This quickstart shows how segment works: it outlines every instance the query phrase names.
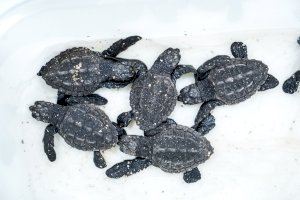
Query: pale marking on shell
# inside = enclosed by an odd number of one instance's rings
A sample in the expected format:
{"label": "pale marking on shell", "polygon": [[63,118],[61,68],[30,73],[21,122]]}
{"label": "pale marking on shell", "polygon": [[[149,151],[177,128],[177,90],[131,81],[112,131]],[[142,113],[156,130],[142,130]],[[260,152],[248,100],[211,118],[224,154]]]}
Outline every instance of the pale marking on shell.
{"label": "pale marking on shell", "polygon": [[69,71],[58,71],[58,75],[65,75],[69,73]]}
{"label": "pale marking on shell", "polygon": [[80,70],[78,71],[83,73],[87,71],[87,69],[85,68],[83,69],[78,69]]}
{"label": "pale marking on shell", "polygon": [[225,82],[228,83],[235,81],[234,80],[234,78],[232,77],[230,77],[226,79]]}
{"label": "pale marking on shell", "polygon": [[234,94],[234,91],[232,91],[226,94],[229,96]]}
{"label": "pale marking on shell", "polygon": [[74,67],[74,71],[73,73],[71,71],[73,71],[73,70],[70,70],[70,72],[73,74],[72,76],[73,81],[76,82],[80,79],[79,77],[79,73],[81,66],[82,68],[82,63],[80,62],[79,64],[75,65],[74,65],[73,69]]}
{"label": "pale marking on shell", "polygon": [[238,89],[235,91],[240,92],[246,88],[244,87],[242,87]]}
{"label": "pale marking on shell", "polygon": [[[173,139],[174,137],[175,136],[165,135],[164,138],[168,138],[169,140],[169,138]],[[176,136],[176,138],[183,139],[185,139],[185,137],[180,136]]]}
{"label": "pale marking on shell", "polygon": [[85,141],[90,144],[95,144],[97,142],[93,140],[94,141],[88,140]]}
{"label": "pale marking on shell", "polygon": [[216,85],[219,85],[224,84],[224,81],[219,81],[219,83],[218,81]]}
{"label": "pale marking on shell", "polygon": [[90,73],[91,72],[97,71],[97,68],[96,67],[92,67],[87,69]]}
{"label": "pale marking on shell", "polygon": [[[88,117],[92,118],[97,121],[99,121],[99,118],[98,117],[93,115],[94,114],[87,113],[81,110],[80,109],[81,112],[86,114]],[[107,126],[108,126],[108,125],[107,124]]]}
{"label": "pale marking on shell", "polygon": [[252,81],[246,86],[249,87],[253,84],[253,81]]}
{"label": "pale marking on shell", "polygon": [[[82,113],[83,113],[89,117],[92,118],[97,121],[99,120],[98,117],[94,116],[93,114],[87,113],[84,111],[80,109],[77,110],[80,111]],[[66,118],[68,119],[68,122],[73,123],[74,123],[74,119],[71,117]],[[103,126],[103,129],[107,129],[108,127],[108,126],[107,124],[104,128]],[[80,125],[76,124],[79,122],[75,122],[75,125],[78,126]],[[82,126],[81,124],[80,128]],[[102,133],[102,130],[101,131]]]}
{"label": "pale marking on shell", "polygon": [[253,81],[251,81],[246,87],[242,87],[236,90],[238,92],[240,92],[246,88],[249,88],[253,83]]}
{"label": "pale marking on shell", "polygon": [[63,81],[63,85],[64,84],[68,86],[70,86],[72,84],[68,81]]}
{"label": "pale marking on shell", "polygon": [[196,153],[200,151],[194,149],[193,148],[189,150],[185,149],[168,148],[163,148],[157,147],[154,149],[158,151],[156,152],[173,152],[188,153]]}
{"label": "pale marking on shell", "polygon": [[84,83],[85,84],[87,85],[92,84],[92,81],[90,80],[85,80]]}
{"label": "pale marking on shell", "polygon": [[248,72],[244,74],[248,75],[252,75],[253,73],[253,71],[248,71]]}
{"label": "pale marking on shell", "polygon": [[47,75],[50,77],[55,77],[57,75],[55,73],[51,72]]}
{"label": "pale marking on shell", "polygon": [[75,137],[77,141],[78,140],[82,142],[85,140],[85,139],[86,138]]}
{"label": "pale marking on shell", "polygon": [[72,133],[68,133],[65,135],[71,136],[69,137],[74,137],[74,134]]}
{"label": "pale marking on shell", "polygon": [[234,79],[239,80],[243,78],[242,74],[239,74],[235,76]]}
{"label": "pale marking on shell", "polygon": [[[182,165],[183,164],[179,161],[175,162],[170,160],[168,161],[169,160],[165,160],[162,158],[157,159],[161,162],[163,162],[168,165],[169,165],[169,167],[166,168],[170,168],[171,165],[172,166],[177,165],[177,170],[175,171],[181,171],[185,169],[186,169],[186,167]],[[191,165],[196,162],[195,161],[195,160],[187,160],[185,163],[185,165]]]}
{"label": "pale marking on shell", "polygon": [[239,65],[235,65],[232,64],[225,66],[230,69],[231,68],[233,68]]}
{"label": "pale marking on shell", "polygon": [[220,72],[225,71],[225,68],[221,68],[217,69],[217,72]]}
{"label": "pale marking on shell", "polygon": [[87,126],[83,127],[88,131],[90,131],[88,132],[92,131],[92,128]]}
{"label": "pale marking on shell", "polygon": [[82,123],[80,122],[75,122],[75,125],[81,128],[82,127]]}
{"label": "pale marking on shell", "polygon": [[69,117],[67,118],[68,122],[73,123],[74,121],[75,120],[71,117]]}

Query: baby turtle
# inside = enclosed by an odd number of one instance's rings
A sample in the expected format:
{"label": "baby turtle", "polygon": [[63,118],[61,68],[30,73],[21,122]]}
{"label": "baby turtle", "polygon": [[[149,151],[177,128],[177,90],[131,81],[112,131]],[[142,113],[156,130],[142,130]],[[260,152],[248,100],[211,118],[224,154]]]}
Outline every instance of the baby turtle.
{"label": "baby turtle", "polygon": [[42,101],[38,101],[32,106],[30,106],[30,111],[32,112],[32,116],[37,120],[52,124],[46,128],[43,140],[44,144],[44,150],[49,160],[53,162],[56,158],[56,154],[54,148],[54,134],[59,133],[64,139],[67,144],[77,149],[87,151],[94,151],[94,162],[97,167],[102,168],[106,167],[106,162],[99,151],[109,149],[116,145],[118,138],[118,131],[104,112],[93,104],[79,104],[72,106],[62,106],[60,105]]}
{"label": "baby turtle", "polygon": [[[194,128],[198,128],[201,123],[206,117],[210,116],[210,112],[217,106],[235,104],[244,101],[253,95],[257,91],[264,91],[275,87],[279,84],[278,80],[268,73],[268,67],[260,61],[247,58],[247,47],[241,42],[234,42],[231,46],[231,51],[234,58],[224,55],[217,56],[209,60],[197,69],[196,83],[185,87],[180,92],[178,100],[183,102],[185,104],[194,104],[203,103],[201,106],[196,118]],[[213,128],[215,124],[209,126]]]}
{"label": "baby turtle", "polygon": [[131,135],[122,136],[119,143],[121,151],[130,155],[137,156],[137,158],[132,160],[126,160],[115,165],[106,171],[106,175],[111,178],[119,178],[125,175],[128,176],[138,172],[151,165],[158,167],[164,171],[170,173],[184,173],[183,177],[185,182],[190,183],[198,181],[201,177],[200,173],[197,167],[200,164],[206,162],[213,153],[213,148],[208,140],[193,129],[182,125],[178,125],[172,120],[168,120],[167,122],[163,123],[155,129],[151,130],[153,136],[148,137]]}
{"label": "baby turtle", "polygon": [[[300,70],[297,71],[289,78],[284,82],[283,87],[283,91],[286,93],[292,94],[297,91],[299,86],[300,80]],[[300,46],[300,36],[297,41]]]}
{"label": "baby turtle", "polygon": [[177,99],[176,80],[183,74],[191,72],[196,73],[196,71],[191,65],[178,65],[181,56],[179,49],[168,48],[164,52],[160,54],[150,70],[146,73],[138,77],[133,83],[130,95],[130,104],[132,111],[122,113],[118,117],[118,123],[120,127],[124,127],[128,125],[133,118],[135,120],[142,130],[146,131],[154,128],[167,119],[174,109]]}
{"label": "baby turtle", "polygon": [[[82,97],[91,94],[98,89],[102,87],[111,88],[117,88],[124,87],[136,79],[137,76],[147,70],[146,64],[138,60],[133,60],[118,58],[116,57],[118,54],[134,44],[142,38],[138,36],[132,36],[125,39],[122,39],[114,43],[106,50],[102,52],[96,52],[84,47],[77,47],[65,50],[53,58],[42,67],[38,74],[40,76],[46,81],[46,83],[59,91],[59,93],[69,95],[68,97],[73,96],[71,101],[78,103],[89,100],[89,98],[84,98]],[[93,103],[107,101],[98,95],[92,98]]]}

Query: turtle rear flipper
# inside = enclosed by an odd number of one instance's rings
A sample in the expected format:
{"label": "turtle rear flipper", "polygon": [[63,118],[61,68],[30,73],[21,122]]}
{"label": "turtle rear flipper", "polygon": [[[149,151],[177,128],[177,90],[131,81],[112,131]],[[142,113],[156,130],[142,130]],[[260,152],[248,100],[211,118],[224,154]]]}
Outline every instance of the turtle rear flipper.
{"label": "turtle rear flipper", "polygon": [[193,169],[184,173],[183,178],[186,183],[192,183],[196,182],[201,179],[201,174],[198,168],[193,168]]}
{"label": "turtle rear flipper", "polygon": [[286,93],[292,94],[297,91],[299,86],[300,80],[300,70],[295,73],[288,79],[284,82],[283,87],[283,91]]}
{"label": "turtle rear flipper", "polygon": [[202,135],[202,136],[206,134],[212,130],[215,126],[215,117],[211,114],[210,114],[200,122],[199,123],[198,125],[194,125],[192,128],[194,129]]}
{"label": "turtle rear flipper", "polygon": [[105,168],[107,166],[105,160],[100,151],[94,151],[94,156],[93,160],[96,167],[101,168]]}
{"label": "turtle rear flipper", "polygon": [[50,124],[46,127],[44,134],[43,140],[44,146],[44,151],[46,154],[49,160],[52,162],[56,160],[56,153],[54,149],[54,134],[58,133],[57,132],[57,128],[54,126]]}
{"label": "turtle rear flipper", "polygon": [[268,76],[265,82],[259,87],[258,91],[263,91],[274,88],[277,86],[278,86],[279,82],[275,77],[270,74],[268,74]]}

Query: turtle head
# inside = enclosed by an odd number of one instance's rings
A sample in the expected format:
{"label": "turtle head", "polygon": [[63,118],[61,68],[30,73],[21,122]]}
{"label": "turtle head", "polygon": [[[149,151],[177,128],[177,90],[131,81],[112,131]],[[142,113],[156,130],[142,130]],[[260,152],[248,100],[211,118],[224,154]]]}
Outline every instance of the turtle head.
{"label": "turtle head", "polygon": [[48,102],[42,101],[37,101],[33,104],[35,105],[30,106],[29,109],[32,113],[32,117],[38,120],[38,121],[42,121],[48,123],[52,123],[50,124],[56,125],[63,115],[62,116],[62,112],[61,112],[63,107],[59,105]]}
{"label": "turtle head", "polygon": [[180,52],[180,50],[176,48],[175,49],[171,48],[167,48],[163,53],[161,53],[154,63],[151,69],[154,72],[158,74],[166,74],[171,75],[171,74],[177,66],[179,62],[181,57]]}
{"label": "turtle head", "polygon": [[111,81],[117,83],[121,83],[123,84],[128,83],[128,84],[132,82],[138,77],[141,75],[145,74],[147,71],[147,67],[142,61],[134,59],[127,59],[115,58],[120,62],[118,62],[114,65],[113,69],[109,71]]}
{"label": "turtle head", "polygon": [[145,158],[149,158],[152,152],[151,147],[150,141],[146,137],[142,136],[130,135],[125,135],[123,136],[122,136],[119,142],[120,150],[124,153],[125,153],[129,155]]}
{"label": "turtle head", "polygon": [[142,61],[138,60],[132,60],[133,64],[133,70],[136,78],[137,77],[138,77],[145,74],[147,72],[147,68],[146,63],[145,65]]}
{"label": "turtle head", "polygon": [[197,82],[194,84],[189,85],[181,89],[180,93],[178,97],[178,101],[180,101],[184,103],[184,104],[188,104],[192,105],[195,104],[202,103],[211,99],[213,99],[215,93],[211,83],[210,82],[206,80],[202,80],[202,81]]}

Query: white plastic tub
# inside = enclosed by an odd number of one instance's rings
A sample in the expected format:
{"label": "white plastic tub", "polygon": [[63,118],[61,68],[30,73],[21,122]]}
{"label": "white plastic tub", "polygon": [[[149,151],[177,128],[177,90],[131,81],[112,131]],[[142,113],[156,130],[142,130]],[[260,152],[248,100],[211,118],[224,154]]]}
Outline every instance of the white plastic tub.
{"label": "white plastic tub", "polygon": [[[0,200],[26,199],[49,200],[71,199],[75,200],[118,199],[203,199],[207,200],[216,199],[260,199],[265,200],[298,199],[300,195],[300,175],[299,171],[300,159],[300,92],[290,95],[281,92],[282,82],[300,67],[300,46],[295,42],[300,34],[300,2],[296,0],[276,1],[240,0],[202,1],[127,1],[91,1],[65,1],[59,0],[47,1],[37,0],[35,1],[23,1],[0,14],[0,145]],[[66,48],[76,46],[88,46],[100,51],[119,38],[135,34],[141,35],[144,39],[120,55],[121,57],[141,59],[150,67],[160,52],[169,46],[180,48],[182,56],[181,63],[192,64],[197,67],[206,60],[218,54],[230,54],[229,47],[233,41],[241,40],[248,45],[249,57],[262,60],[269,66],[270,72],[280,80],[280,84],[277,88],[264,92],[259,92],[250,99],[237,105],[219,107],[213,113],[216,118],[216,128],[207,135],[215,149],[214,155],[205,163],[199,166],[203,177],[198,183],[186,184],[182,179],[182,174],[168,174],[153,166],[133,176],[116,180],[105,177],[105,171],[95,167],[92,161],[92,153],[80,151],[67,146],[61,137],[55,135],[56,162],[50,163],[44,153],[42,143],[43,132],[46,125],[33,119],[27,107],[37,100],[55,101],[56,91],[46,84],[36,73],[45,62]],[[109,99],[109,103],[102,107],[113,121],[121,112],[130,110],[129,97],[130,86],[117,90],[100,89],[96,92]],[[184,105],[179,102],[171,117],[181,124],[191,126],[199,107]],[[117,147],[104,153],[108,166],[130,157],[120,152]],[[191,75],[186,75],[177,82],[178,90],[194,81]],[[143,134],[133,122],[127,130],[128,134]]]}

